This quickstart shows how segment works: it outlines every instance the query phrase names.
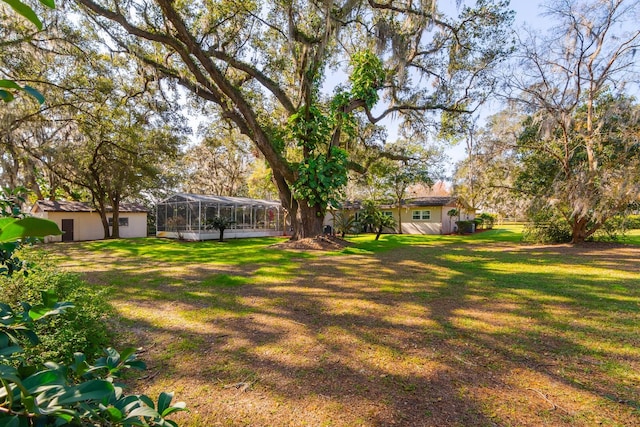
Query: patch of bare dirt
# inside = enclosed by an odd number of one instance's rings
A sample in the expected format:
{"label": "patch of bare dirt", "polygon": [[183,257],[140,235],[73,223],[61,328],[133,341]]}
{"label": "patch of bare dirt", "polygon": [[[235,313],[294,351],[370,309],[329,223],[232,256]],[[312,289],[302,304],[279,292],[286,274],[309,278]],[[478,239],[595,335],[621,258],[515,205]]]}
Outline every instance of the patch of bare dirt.
{"label": "patch of bare dirt", "polygon": [[308,238],[296,240],[291,240],[269,246],[272,248],[292,250],[310,250],[333,251],[344,249],[346,247],[352,246],[352,243],[338,237],[334,236],[321,235],[313,238]]}

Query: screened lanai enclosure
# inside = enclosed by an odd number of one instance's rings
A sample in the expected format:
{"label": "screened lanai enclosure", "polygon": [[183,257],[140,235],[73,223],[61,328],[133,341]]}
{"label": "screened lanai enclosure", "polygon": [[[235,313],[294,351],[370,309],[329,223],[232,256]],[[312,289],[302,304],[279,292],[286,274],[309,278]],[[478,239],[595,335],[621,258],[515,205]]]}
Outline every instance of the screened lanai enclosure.
{"label": "screened lanai enclosure", "polygon": [[157,204],[156,236],[161,237],[191,240],[207,240],[219,238],[219,231],[213,228],[211,224],[215,217],[227,218],[231,222],[224,232],[224,238],[280,236],[284,235],[284,212],[279,202],[238,197],[229,197],[178,193]]}

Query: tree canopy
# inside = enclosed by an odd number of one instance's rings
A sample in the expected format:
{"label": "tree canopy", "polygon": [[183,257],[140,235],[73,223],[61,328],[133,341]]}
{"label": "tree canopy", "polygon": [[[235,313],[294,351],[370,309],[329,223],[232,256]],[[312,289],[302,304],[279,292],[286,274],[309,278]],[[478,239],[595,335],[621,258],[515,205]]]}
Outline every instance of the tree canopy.
{"label": "tree canopy", "polygon": [[532,34],[522,45],[520,52],[521,65],[510,81],[514,94],[528,117],[517,145],[517,153],[524,168],[516,184],[520,190],[532,196],[538,207],[552,210],[567,222],[573,242],[581,242],[597,231],[611,216],[625,211],[640,195],[640,179],[637,172],[640,166],[638,106],[629,93],[640,74],[635,55],[640,45],[640,31],[637,27],[640,5],[637,1],[617,0],[603,3],[598,1],[581,3],[566,0],[550,5],[549,14],[558,24],[543,40]]}
{"label": "tree canopy", "polygon": [[466,157],[456,165],[453,180],[455,194],[467,205],[475,209],[490,209],[505,217],[522,217],[526,212],[526,208],[530,201],[529,195],[515,191],[514,185],[520,170],[520,166],[516,152],[517,140],[522,131],[523,113],[514,107],[499,112],[487,118],[483,128],[475,122],[467,128],[467,134],[465,140]]}
{"label": "tree canopy", "polygon": [[[61,21],[59,11],[52,11],[42,15],[47,31],[36,31],[20,22],[11,22],[3,28],[3,39],[10,41],[0,55],[2,72],[20,82],[26,82],[39,86],[46,95],[46,102],[43,106],[24,96],[8,105],[0,105],[0,143],[4,149],[0,156],[0,181],[13,188],[22,184],[35,192],[37,199],[62,197],[92,201],[101,216],[106,237],[118,235],[118,205],[122,200],[134,198],[158,185],[160,165],[177,155],[185,128],[172,100],[156,81],[143,73],[124,54],[102,52],[96,42],[96,33],[87,29],[75,29]],[[114,218],[112,232],[108,223],[107,212],[112,210]]]}
{"label": "tree canopy", "polygon": [[358,169],[360,157],[352,155],[364,146],[369,151],[376,144],[369,138],[385,119],[395,117],[401,121],[401,132],[406,135],[425,134],[435,122],[433,113],[442,113],[447,124],[457,115],[472,110],[485,99],[495,83],[491,70],[510,50],[508,27],[512,18],[505,1],[478,0],[473,7],[461,7],[459,17],[446,17],[437,10],[435,2],[321,1],[275,2],[224,0],[201,2],[95,0],[76,0],[80,7],[110,40],[106,45],[111,49],[128,53],[146,66],[150,73],[185,87],[194,98],[216,107],[215,116],[220,120],[227,120],[251,140],[269,165],[281,200],[291,217],[295,238],[320,235],[323,215],[331,200],[337,197],[346,182],[348,169]]}
{"label": "tree canopy", "polygon": [[[422,144],[418,144],[405,141],[397,141],[386,145],[387,156],[380,159],[371,166],[369,176],[376,181],[386,197],[392,200],[401,208],[408,193],[410,186],[420,184],[431,187],[437,178],[442,176],[442,154],[439,147],[427,147]],[[398,233],[402,235],[402,216],[399,215],[397,226]]]}

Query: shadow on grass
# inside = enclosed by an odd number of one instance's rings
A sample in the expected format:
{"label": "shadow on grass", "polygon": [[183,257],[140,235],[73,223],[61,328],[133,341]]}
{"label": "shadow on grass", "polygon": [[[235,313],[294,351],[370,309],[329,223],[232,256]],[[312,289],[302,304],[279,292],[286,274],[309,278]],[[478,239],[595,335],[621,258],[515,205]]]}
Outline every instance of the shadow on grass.
{"label": "shadow on grass", "polygon": [[501,242],[510,243],[516,243],[521,241],[521,234],[512,229],[491,229],[468,235],[403,235],[393,234],[381,235],[380,239],[376,241],[369,235],[353,236],[349,239],[358,245],[354,248],[348,248],[342,251],[345,253],[356,253],[359,251],[369,252],[373,253],[411,246],[458,245],[481,244],[493,244]]}
{"label": "shadow on grass", "polygon": [[[115,261],[107,270],[92,277],[92,282],[115,286],[114,299],[137,345],[156,348],[150,352],[152,369],[159,373],[158,381],[184,384],[184,400],[195,400],[213,385],[219,385],[196,405],[229,421],[246,419],[252,425],[268,425],[268,419],[291,425],[318,424],[318,420],[339,425],[587,425],[601,422],[625,425],[636,419],[640,401],[634,369],[640,366],[640,339],[636,333],[640,296],[640,272],[628,266],[628,259],[638,259],[639,252],[605,253],[584,248],[514,246],[511,232],[496,230],[471,236],[439,236],[428,240],[421,236],[385,236],[379,242],[361,240],[353,250],[359,254],[327,257],[266,249],[257,242],[243,242],[235,247],[235,255],[213,244],[196,245],[143,242],[83,246]],[[254,391],[235,405],[215,404],[238,396],[230,384],[251,383]],[[188,271],[171,270],[172,265],[189,265]],[[196,422],[214,422],[205,415]]]}
{"label": "shadow on grass", "polygon": [[116,257],[123,257],[135,263],[142,259],[150,260],[156,263],[189,264],[216,264],[227,265],[270,264],[284,262],[293,258],[305,258],[314,256],[306,253],[297,253],[269,249],[270,245],[282,242],[285,238],[267,238],[231,239],[223,242],[213,241],[180,241],[168,239],[150,238],[141,238],[137,239],[120,239],[84,242],[69,244],[56,244],[56,252],[70,260],[79,251],[101,252]]}

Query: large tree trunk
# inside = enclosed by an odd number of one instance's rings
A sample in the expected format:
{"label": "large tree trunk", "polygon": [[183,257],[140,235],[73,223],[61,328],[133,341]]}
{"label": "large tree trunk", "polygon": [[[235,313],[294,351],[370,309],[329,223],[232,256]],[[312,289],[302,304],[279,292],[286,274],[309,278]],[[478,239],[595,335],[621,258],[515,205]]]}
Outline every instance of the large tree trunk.
{"label": "large tree trunk", "polygon": [[293,229],[292,233],[291,240],[298,240],[304,238],[312,238],[322,234],[325,212],[318,205],[310,207],[305,200],[299,201],[294,199],[290,188],[283,174],[279,173],[279,170],[272,167],[273,179],[278,189],[279,195],[282,205],[287,212],[291,221],[291,225]]}
{"label": "large tree trunk", "polygon": [[110,238],[110,230],[107,217],[106,214],[106,208],[103,203],[98,205],[97,210],[100,216],[104,232],[104,239],[106,239]]}
{"label": "large tree trunk", "polygon": [[119,208],[120,196],[110,197],[112,206],[112,227],[111,238],[115,239],[120,238],[119,231]]}
{"label": "large tree trunk", "polygon": [[574,220],[572,227],[572,243],[582,243],[600,229],[601,229],[605,222],[607,218],[602,218],[597,221],[591,221],[591,224],[589,218],[582,218],[578,220]]}
{"label": "large tree trunk", "polygon": [[111,238],[114,239],[120,238],[119,233],[119,208],[117,207],[112,207],[112,227]]}
{"label": "large tree trunk", "polygon": [[587,228],[588,220],[584,218],[573,219],[572,230],[572,239],[571,243],[574,244],[583,243],[588,236],[593,233],[589,233]]}
{"label": "large tree trunk", "polygon": [[324,214],[319,206],[310,207],[305,201],[296,201],[294,200],[292,204],[293,210],[291,213],[293,232],[291,240],[298,240],[304,238],[312,238],[322,234],[323,230]]}

